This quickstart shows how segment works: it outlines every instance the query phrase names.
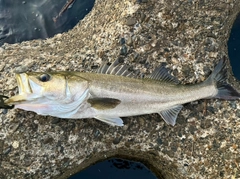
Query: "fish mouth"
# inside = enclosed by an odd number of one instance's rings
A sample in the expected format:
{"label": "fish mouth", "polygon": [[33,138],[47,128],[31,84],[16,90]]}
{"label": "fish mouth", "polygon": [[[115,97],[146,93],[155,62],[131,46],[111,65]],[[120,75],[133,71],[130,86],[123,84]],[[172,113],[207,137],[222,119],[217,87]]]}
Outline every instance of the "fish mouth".
{"label": "fish mouth", "polygon": [[16,76],[15,76],[17,81],[19,92],[19,94],[30,93],[32,93],[32,91],[29,83],[28,76],[26,73],[19,73],[21,74],[16,74]]}
{"label": "fish mouth", "polygon": [[36,98],[36,94],[34,95],[32,88],[31,83],[33,83],[29,78],[29,76],[25,73],[20,73],[15,75],[17,82],[19,93],[20,94],[11,97],[5,101],[5,104],[9,105],[13,105],[18,104],[22,102],[31,100]]}

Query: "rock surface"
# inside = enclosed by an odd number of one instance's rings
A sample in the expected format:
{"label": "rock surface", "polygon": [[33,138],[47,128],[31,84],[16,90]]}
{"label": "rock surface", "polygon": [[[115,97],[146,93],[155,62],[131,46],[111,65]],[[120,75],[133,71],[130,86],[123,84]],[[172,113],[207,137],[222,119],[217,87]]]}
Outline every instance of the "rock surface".
{"label": "rock surface", "polygon": [[[70,120],[39,116],[31,112],[19,110],[2,111],[0,126],[0,178],[65,178],[99,160],[103,160],[113,156],[119,156],[141,161],[153,170],[159,178],[239,178],[240,152],[240,103],[235,101],[207,100],[207,104],[202,100],[185,105],[178,118],[176,126],[172,127],[166,124],[157,114],[134,117],[124,118],[125,127],[111,127],[94,119]],[[227,56],[227,42],[232,24],[240,8],[240,1],[234,0],[130,0],[97,0],[93,9],[75,28],[67,33],[57,35],[53,38],[45,40],[35,40],[12,45],[4,44],[0,49],[0,68],[1,72],[0,81],[1,92],[8,96],[13,95],[17,93],[14,71],[35,71],[58,70],[93,71],[104,61],[112,62],[117,59],[129,64],[132,70],[140,76],[151,73],[153,69],[161,63],[165,63],[182,83],[195,83],[203,81],[210,73],[214,66],[223,56]],[[229,68],[230,82],[240,91],[239,85],[231,75],[231,68]]]}

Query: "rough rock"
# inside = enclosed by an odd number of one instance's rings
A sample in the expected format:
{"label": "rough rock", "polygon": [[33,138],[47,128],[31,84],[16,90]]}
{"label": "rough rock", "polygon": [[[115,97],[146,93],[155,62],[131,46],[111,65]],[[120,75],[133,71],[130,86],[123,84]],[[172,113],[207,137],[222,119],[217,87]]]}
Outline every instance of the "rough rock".
{"label": "rough rock", "polygon": [[[66,178],[70,175],[85,168],[95,162],[114,156],[120,156],[141,161],[153,170],[159,178],[239,178],[240,152],[240,103],[236,101],[208,100],[202,100],[185,105],[178,118],[176,126],[169,126],[156,114],[124,118],[125,127],[111,127],[94,119],[70,120],[39,116],[34,113],[20,110],[2,110],[0,126],[0,178]],[[35,40],[12,45],[4,44],[0,49],[1,66],[0,85],[1,93],[10,96],[17,93],[14,71],[26,71],[69,70],[90,72],[106,61],[112,62],[118,59],[130,65],[132,70],[140,76],[151,73],[153,69],[161,63],[165,64],[182,83],[195,83],[203,81],[209,74],[217,62],[224,56],[228,56],[227,49],[227,43],[232,24],[240,8],[240,1],[234,0],[143,0],[96,0],[94,8],[73,30],[46,40]],[[229,65],[229,81],[240,91],[239,83],[232,76],[231,68]]]}

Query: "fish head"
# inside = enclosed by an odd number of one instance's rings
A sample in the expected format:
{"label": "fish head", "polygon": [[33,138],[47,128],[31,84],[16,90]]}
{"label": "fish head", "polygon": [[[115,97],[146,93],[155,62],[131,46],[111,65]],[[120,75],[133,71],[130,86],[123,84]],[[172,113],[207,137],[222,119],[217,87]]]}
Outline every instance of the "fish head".
{"label": "fish head", "polygon": [[30,72],[32,73],[22,73],[16,74],[16,78],[19,92],[19,94],[10,98],[6,102],[9,104],[15,104],[22,103],[25,101],[33,101],[39,98],[45,98],[53,100],[57,100],[63,98],[66,90],[66,83],[65,76],[60,74],[55,74],[35,72]]}
{"label": "fish head", "polygon": [[73,111],[73,108],[76,108],[82,102],[83,98],[82,96],[86,97],[86,92],[88,88],[88,82],[80,77],[75,75],[72,75],[66,72],[51,72],[47,73],[35,72],[31,72],[29,73],[22,73],[16,74],[16,78],[19,91],[19,94],[11,97],[5,101],[5,104],[10,105],[15,105],[16,108],[25,109],[23,110],[33,111],[39,114],[57,116],[63,113],[67,114],[67,111]]}

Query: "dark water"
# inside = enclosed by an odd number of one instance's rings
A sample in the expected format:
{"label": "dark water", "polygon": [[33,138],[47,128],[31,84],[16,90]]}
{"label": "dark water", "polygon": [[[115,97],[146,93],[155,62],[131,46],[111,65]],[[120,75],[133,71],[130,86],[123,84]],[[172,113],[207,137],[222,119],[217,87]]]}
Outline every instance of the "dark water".
{"label": "dark water", "polygon": [[232,68],[234,76],[239,80],[240,80],[240,14],[239,14],[233,25],[230,36],[228,43],[228,50],[230,61]]}
{"label": "dark water", "polygon": [[68,0],[0,0],[0,46],[4,43],[15,43],[35,39],[43,39],[51,37],[58,33],[61,33],[73,28],[92,8],[94,4],[95,0],[76,0],[70,9],[69,7],[54,23],[53,18],[57,16],[67,1]]}
{"label": "dark water", "polygon": [[152,174],[150,170],[149,170],[141,163],[122,159],[114,158],[115,159],[111,159],[100,162],[70,177],[69,179],[157,179],[155,175]]}

